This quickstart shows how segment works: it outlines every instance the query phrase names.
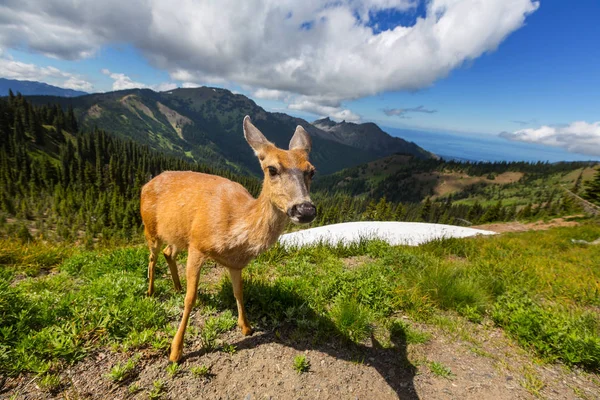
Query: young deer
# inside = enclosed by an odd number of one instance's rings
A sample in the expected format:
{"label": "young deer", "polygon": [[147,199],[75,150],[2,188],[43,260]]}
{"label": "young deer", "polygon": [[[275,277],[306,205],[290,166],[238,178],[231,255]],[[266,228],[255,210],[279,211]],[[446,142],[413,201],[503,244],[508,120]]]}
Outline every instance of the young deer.
{"label": "young deer", "polygon": [[152,296],[154,288],[154,270],[159,250],[163,243],[168,245],[163,252],[169,267],[176,291],[181,289],[176,263],[176,257],[179,250],[188,249],[188,258],[186,268],[187,284],[183,316],[171,346],[170,361],[178,361],[182,355],[184,336],[190,313],[196,299],[200,269],[204,261],[209,258],[228,268],[238,309],[238,324],[244,335],[250,335],[252,330],[245,316],[242,285],[242,270],[252,259],[272,245],[279,237],[288,219],[297,224],[312,222],[316,215],[316,209],[309,196],[309,186],[315,170],[308,160],[311,144],[310,137],[302,127],[298,126],[290,142],[288,151],[280,149],[268,141],[246,116],[243,121],[244,136],[260,161],[264,176],[261,194],[256,200],[239,184],[218,176],[192,172],[164,172],[147,183],[141,190],[141,214],[145,229],[145,235],[150,251],[150,259],[148,272],[149,284],[148,294]]}

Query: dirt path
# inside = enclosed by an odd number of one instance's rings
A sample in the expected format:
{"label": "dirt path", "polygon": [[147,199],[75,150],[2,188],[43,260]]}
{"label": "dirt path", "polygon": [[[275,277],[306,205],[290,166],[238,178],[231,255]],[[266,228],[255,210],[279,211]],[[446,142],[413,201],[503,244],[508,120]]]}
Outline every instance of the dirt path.
{"label": "dirt path", "polygon": [[[105,376],[116,363],[128,360],[134,353],[113,353],[108,348],[95,353],[62,373],[63,390],[55,395],[43,392],[26,376],[7,381],[0,398],[37,399],[147,399],[155,381],[160,380],[165,383],[161,399],[385,399],[532,399],[536,398],[559,399],[600,399],[600,376],[555,365],[542,365],[490,324],[476,325],[449,317],[446,328],[412,324],[433,334],[428,343],[406,346],[399,343],[386,347],[372,340],[360,345],[344,343],[334,339],[315,344],[308,337],[298,337],[284,328],[276,331],[259,331],[251,337],[245,338],[237,330],[223,334],[220,341],[237,346],[233,354],[220,351],[205,352],[198,339],[188,345],[180,373],[170,378],[166,371],[168,364],[166,355],[147,350],[140,353],[142,357],[131,380],[120,385],[113,384]],[[292,367],[294,357],[303,353],[311,364],[308,372],[299,374]],[[211,366],[209,377],[194,377],[189,369],[201,365]],[[433,361],[450,371],[449,377],[439,376],[431,370]],[[127,388],[134,383],[140,389],[132,394]]]}
{"label": "dirt path", "polygon": [[568,217],[556,218],[549,221],[539,221],[528,223],[523,223],[515,221],[510,222],[486,224],[482,225],[470,226],[470,228],[487,230],[499,233],[512,232],[519,232],[533,230],[545,230],[556,227],[570,227],[579,225],[579,222],[572,220],[573,219],[582,216],[570,216]]}

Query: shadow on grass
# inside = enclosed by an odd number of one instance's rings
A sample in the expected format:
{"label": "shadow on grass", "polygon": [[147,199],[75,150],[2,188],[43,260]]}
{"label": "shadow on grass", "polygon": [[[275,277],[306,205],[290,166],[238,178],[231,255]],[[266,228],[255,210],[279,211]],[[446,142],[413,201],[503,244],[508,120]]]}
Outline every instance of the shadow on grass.
{"label": "shadow on grass", "polygon": [[[345,337],[344,333],[339,330],[334,321],[317,313],[306,305],[308,301],[289,288],[277,283],[270,283],[245,281],[244,292],[248,317],[258,332],[251,336],[242,338],[235,344],[238,350],[255,348],[265,343],[277,343],[299,351],[312,350],[319,351],[341,360],[359,363],[375,369],[400,399],[419,399],[414,387],[415,366],[408,360],[406,334],[401,330],[392,330],[390,337],[391,344],[384,346],[371,334],[370,345],[355,343]],[[227,282],[221,285],[220,293],[213,297],[199,292],[200,302],[221,309],[225,308],[235,310],[235,302],[230,284]],[[205,353],[204,348],[184,355],[186,359],[200,357]],[[301,310],[295,314],[289,310]]]}

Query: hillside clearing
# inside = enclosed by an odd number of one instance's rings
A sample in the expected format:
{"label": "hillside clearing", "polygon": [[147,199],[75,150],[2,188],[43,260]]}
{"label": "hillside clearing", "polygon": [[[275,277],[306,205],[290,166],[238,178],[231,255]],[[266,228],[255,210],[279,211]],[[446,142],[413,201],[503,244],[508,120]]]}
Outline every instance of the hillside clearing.
{"label": "hillside clearing", "polygon": [[502,185],[517,182],[525,175],[521,172],[506,172],[499,174],[492,179],[481,176],[472,176],[462,173],[443,173],[435,172],[421,177],[416,177],[425,180],[430,180],[434,178],[439,182],[433,187],[434,194],[433,198],[447,196],[447,195],[456,193],[470,186],[477,184],[491,184]]}
{"label": "hillside clearing", "polygon": [[[600,237],[600,225],[588,221],[578,226],[474,238],[437,240],[418,247],[391,246],[379,241],[365,241],[346,247],[317,246],[287,250],[278,246],[258,258],[245,270],[245,295],[248,314],[257,331],[253,337],[243,337],[235,327],[233,290],[223,269],[209,265],[202,270],[198,304],[192,318],[183,361],[177,368],[168,368],[166,352],[183,305],[183,294],[173,293],[165,262],[161,258],[155,298],[145,297],[147,250],[142,246],[89,251],[41,246],[19,249],[12,245],[0,246],[0,367],[7,380],[0,380],[0,396],[29,399],[50,398],[148,398],[150,392],[165,399],[219,398],[223,399],[304,398],[403,398],[594,399],[600,392],[600,324],[597,313],[600,302],[600,247],[571,243],[572,238],[592,241]],[[302,354],[308,371],[299,373],[293,361]],[[27,278],[41,270],[50,273]]]}

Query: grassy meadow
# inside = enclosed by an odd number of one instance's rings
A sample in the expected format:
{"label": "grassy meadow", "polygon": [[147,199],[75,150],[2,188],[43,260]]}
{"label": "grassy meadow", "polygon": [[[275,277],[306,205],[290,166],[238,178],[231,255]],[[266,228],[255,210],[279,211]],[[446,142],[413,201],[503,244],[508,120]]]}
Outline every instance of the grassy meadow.
{"label": "grassy meadow", "polygon": [[[385,346],[391,346],[391,337],[400,335],[407,344],[428,341],[428,335],[416,325],[434,325],[468,338],[469,331],[460,327],[466,322],[500,327],[527,352],[542,361],[598,372],[600,366],[600,247],[572,243],[571,239],[596,240],[600,235],[600,226],[597,221],[589,221],[580,226],[476,238],[439,240],[419,247],[392,246],[376,241],[367,241],[348,247],[315,246],[303,249],[285,249],[277,246],[253,261],[244,273],[246,307],[251,323],[260,329],[281,330],[316,341],[323,341],[334,335],[359,344],[372,336]],[[184,294],[174,293],[164,258],[159,261],[155,297],[146,297],[147,250],[144,246],[110,247],[90,251],[61,245],[23,244],[7,241],[0,243],[0,374],[8,377],[30,372],[36,376],[40,387],[58,385],[58,372],[99,348],[108,348],[115,352],[151,351],[166,355],[182,310]],[[235,328],[235,303],[229,279],[206,279],[214,268],[204,268],[200,283],[197,310],[207,318],[203,328],[190,327],[185,340],[200,339],[207,352],[219,346],[218,335]],[[126,376],[128,365],[122,364],[107,372],[107,379],[117,382]],[[298,369],[309,368],[298,361]]]}

